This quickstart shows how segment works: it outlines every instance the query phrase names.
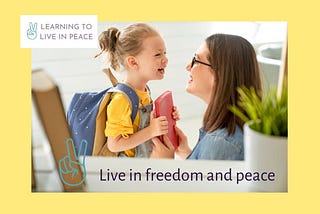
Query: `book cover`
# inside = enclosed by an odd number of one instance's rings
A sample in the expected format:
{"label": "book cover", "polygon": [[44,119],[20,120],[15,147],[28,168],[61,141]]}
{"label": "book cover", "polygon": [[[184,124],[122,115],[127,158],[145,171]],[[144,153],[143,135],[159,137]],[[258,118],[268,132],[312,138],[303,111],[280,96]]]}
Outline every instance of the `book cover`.
{"label": "book cover", "polygon": [[[166,91],[157,98],[154,103],[155,107],[156,117],[165,116],[167,117],[169,129],[168,132],[168,137],[176,150],[179,145],[179,140],[175,130],[176,121],[173,117],[172,115],[174,106],[173,103],[173,101],[172,92],[168,90],[169,91]],[[160,136],[161,140],[163,140],[163,138],[164,137]]]}

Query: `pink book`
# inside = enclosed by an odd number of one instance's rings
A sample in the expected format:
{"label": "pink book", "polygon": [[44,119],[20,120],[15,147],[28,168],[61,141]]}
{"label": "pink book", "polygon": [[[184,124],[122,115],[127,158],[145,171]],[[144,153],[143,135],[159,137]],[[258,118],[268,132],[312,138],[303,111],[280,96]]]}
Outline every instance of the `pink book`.
{"label": "pink book", "polygon": [[[173,111],[173,103],[172,92],[170,91],[166,91],[160,95],[154,102],[155,108],[156,117],[162,116],[166,116],[168,123],[169,128],[168,130],[168,134],[167,134],[175,149],[177,149],[179,142],[178,137],[175,130],[176,121],[173,117],[172,115]],[[163,141],[163,136],[160,136],[161,141]]]}

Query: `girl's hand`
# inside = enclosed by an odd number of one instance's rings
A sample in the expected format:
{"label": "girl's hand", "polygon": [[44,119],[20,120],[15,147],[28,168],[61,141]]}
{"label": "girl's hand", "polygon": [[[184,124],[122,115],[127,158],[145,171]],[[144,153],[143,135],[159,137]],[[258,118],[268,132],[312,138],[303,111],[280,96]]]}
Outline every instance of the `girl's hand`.
{"label": "girl's hand", "polygon": [[176,126],[175,125],[175,130],[178,136],[179,140],[179,145],[176,151],[176,154],[180,156],[182,159],[186,159],[188,157],[192,150],[190,148],[188,144],[188,142],[187,138],[184,134],[181,129],[180,129]]}
{"label": "girl's hand", "polygon": [[173,119],[177,120],[176,121],[180,120],[180,115],[177,107],[175,106],[173,106],[173,114],[172,112]]}
{"label": "girl's hand", "polygon": [[153,143],[153,149],[151,155],[150,153],[150,158],[154,158],[157,159],[162,158],[173,159],[174,157],[174,147],[167,136],[168,135],[164,135],[163,138],[164,142],[161,142],[159,138],[156,137],[152,139]]}
{"label": "girl's hand", "polygon": [[153,110],[150,114],[150,123],[149,127],[151,135],[151,138],[158,136],[164,135],[168,133],[168,122],[165,116],[161,116],[157,118],[155,118],[155,111]]}

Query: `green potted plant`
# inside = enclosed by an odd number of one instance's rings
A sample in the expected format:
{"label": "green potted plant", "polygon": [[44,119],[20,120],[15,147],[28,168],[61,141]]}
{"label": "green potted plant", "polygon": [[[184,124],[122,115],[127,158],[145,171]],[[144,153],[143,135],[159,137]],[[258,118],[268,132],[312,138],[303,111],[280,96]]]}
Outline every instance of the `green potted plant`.
{"label": "green potted plant", "polygon": [[250,186],[253,191],[287,191],[287,150],[288,122],[288,93],[286,80],[284,82],[282,90],[279,97],[275,88],[271,89],[260,97],[256,93],[253,88],[240,87],[238,90],[240,97],[238,106],[230,106],[229,108],[233,113],[239,117],[245,122],[244,127],[244,149],[246,170],[259,173],[266,172],[271,172],[275,174],[275,177],[273,181],[264,181],[260,179],[251,182]]}

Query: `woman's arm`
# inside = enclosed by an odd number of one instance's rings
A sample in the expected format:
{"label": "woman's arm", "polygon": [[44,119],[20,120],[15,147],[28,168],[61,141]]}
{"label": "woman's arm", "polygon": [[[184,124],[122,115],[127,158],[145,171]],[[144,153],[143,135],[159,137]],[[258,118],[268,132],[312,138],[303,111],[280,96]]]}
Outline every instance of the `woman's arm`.
{"label": "woman's arm", "polygon": [[153,143],[153,147],[152,152],[150,155],[150,158],[156,158],[154,159],[163,158],[173,159],[174,157],[174,147],[171,142],[167,135],[164,135],[163,137],[163,141],[165,142],[161,142],[159,138],[156,137],[152,139]]}
{"label": "woman's arm", "polygon": [[179,145],[176,151],[174,151],[174,147],[171,142],[169,138],[165,135],[162,142],[158,139],[160,138],[154,138],[152,139],[153,143],[153,150],[150,156],[152,158],[173,158],[174,156],[174,152],[183,159],[187,159],[186,158],[191,152],[191,150],[187,142],[187,138],[184,134],[179,128],[175,127],[177,135],[178,135],[179,139]]}
{"label": "woman's arm", "polygon": [[226,138],[222,135],[207,135],[200,141],[201,147],[199,147],[195,148],[199,150],[195,151],[196,157],[190,157],[191,159],[196,158],[196,159],[209,160],[243,160],[243,144],[241,139],[241,142],[235,141],[231,141]]}
{"label": "woman's arm", "polygon": [[179,139],[179,145],[176,151],[176,154],[181,157],[179,158],[186,159],[188,157],[192,150],[190,148],[188,144],[188,142],[187,138],[184,133],[183,133],[181,129],[179,129],[176,125],[175,129]]}

